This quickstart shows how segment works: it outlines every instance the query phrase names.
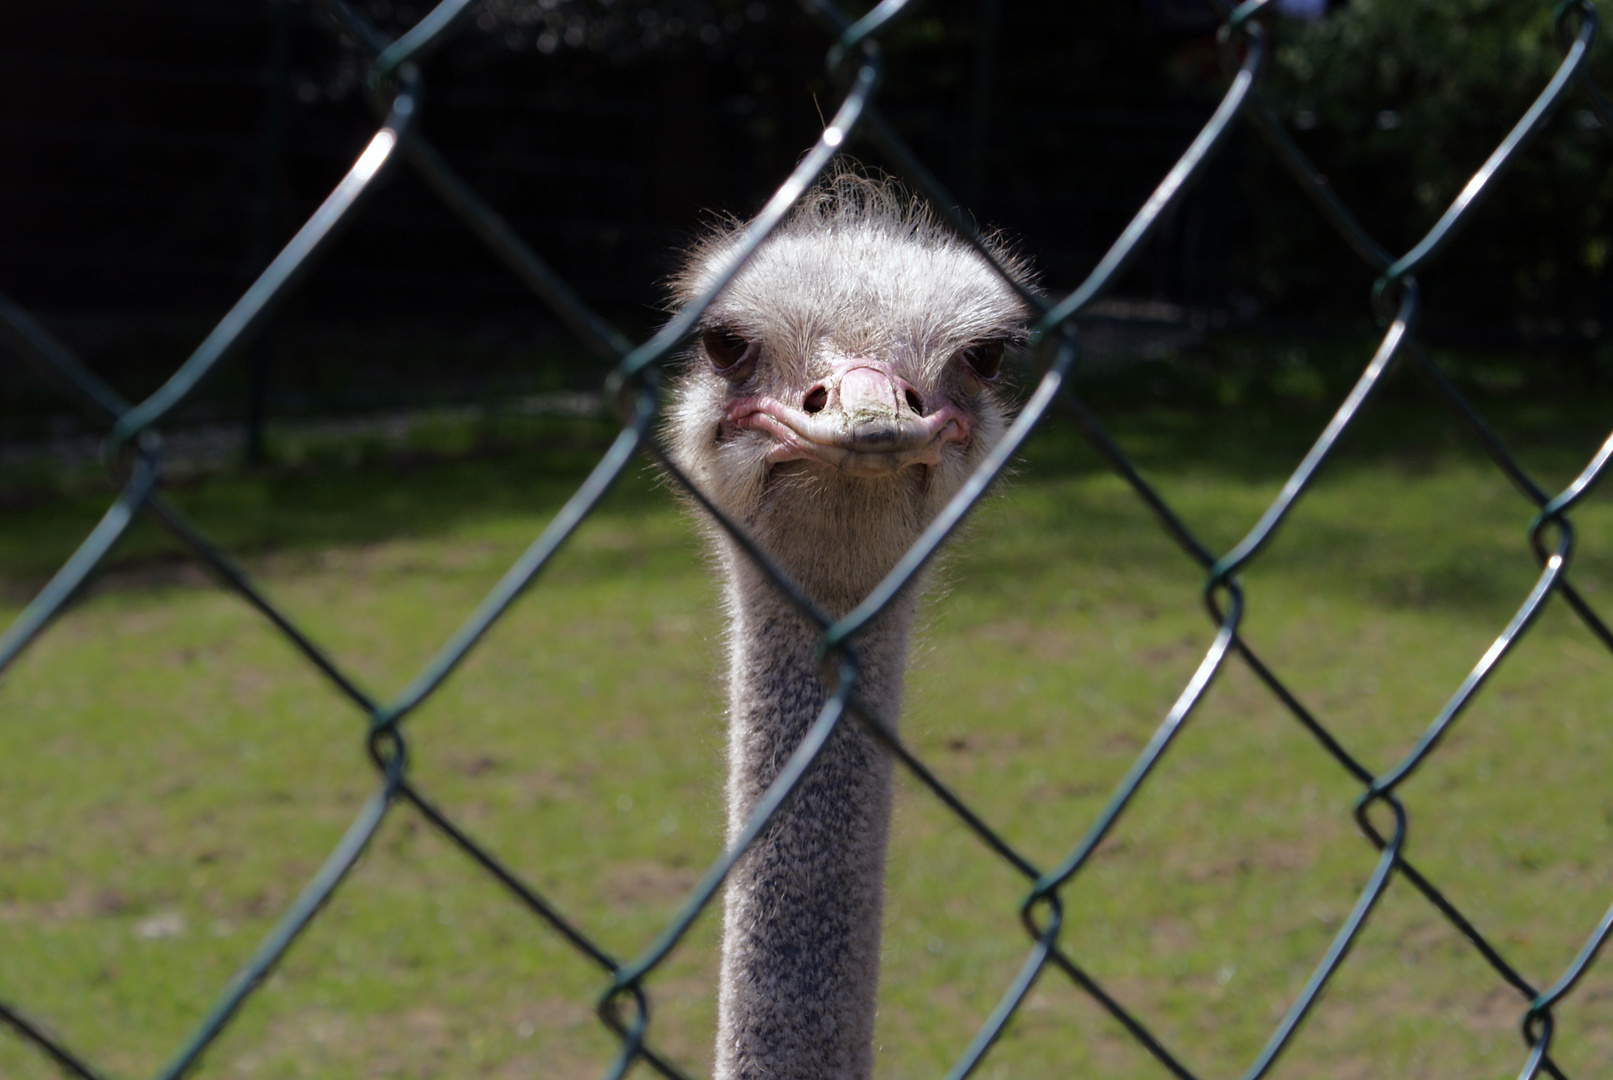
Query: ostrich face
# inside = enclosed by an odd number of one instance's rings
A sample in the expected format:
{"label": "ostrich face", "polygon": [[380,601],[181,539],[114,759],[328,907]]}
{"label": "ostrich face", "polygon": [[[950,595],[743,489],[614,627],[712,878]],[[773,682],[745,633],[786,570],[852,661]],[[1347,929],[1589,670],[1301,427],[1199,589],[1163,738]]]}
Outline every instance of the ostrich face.
{"label": "ostrich face", "polygon": [[[717,505],[743,525],[821,602],[838,609],[855,603],[884,575],[971,472],[1007,423],[1000,371],[1005,348],[1023,335],[1024,307],[1016,294],[977,253],[933,223],[928,213],[877,182],[844,175],[833,179],[762,246],[704,314],[702,335],[676,387],[668,432],[673,458]],[[704,243],[678,281],[679,298],[693,297],[729,263],[734,233]]]}

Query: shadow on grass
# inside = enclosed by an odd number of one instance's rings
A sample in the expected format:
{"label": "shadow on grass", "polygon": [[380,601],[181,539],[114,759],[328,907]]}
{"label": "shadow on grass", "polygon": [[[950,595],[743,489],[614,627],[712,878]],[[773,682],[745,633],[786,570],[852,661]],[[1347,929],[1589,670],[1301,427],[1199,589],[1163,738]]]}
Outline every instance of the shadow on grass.
{"label": "shadow on grass", "polygon": [[[1471,428],[1415,372],[1392,372],[1295,509],[1244,576],[1280,575],[1303,589],[1341,593],[1374,607],[1494,613],[1520,604],[1540,572],[1527,540],[1536,507],[1487,456]],[[1156,383],[1142,364],[1122,379],[1096,380],[1077,389],[1123,451],[1205,547],[1219,556],[1250,532],[1327,424],[1356,372],[1338,363],[1305,394],[1280,393],[1281,378],[1242,388],[1234,405],[1205,406],[1216,397],[1213,374],[1177,363],[1154,365]],[[1010,558],[970,568],[1009,590],[1035,590],[1041,569],[1072,558],[1112,569],[1166,560],[1201,581],[1198,563],[1172,541],[1128,485],[1082,483],[1111,470],[1065,412],[1043,428],[1026,448],[1014,497],[1016,525],[1029,537]],[[1457,379],[1537,482],[1554,493],[1576,476],[1607,436],[1608,417],[1598,396],[1565,394],[1560,386],[1536,393],[1493,393],[1467,379]],[[1613,535],[1604,498],[1582,505],[1571,579],[1593,593],[1613,587]],[[1035,498],[1037,488],[1059,492],[1056,498]]]}
{"label": "shadow on grass", "polygon": [[[1349,434],[1312,495],[1258,564],[1317,584],[1347,582],[1364,600],[1396,606],[1487,606],[1510,601],[1534,568],[1519,558],[1531,509],[1483,456],[1471,434],[1419,379],[1403,371],[1390,379]],[[298,463],[216,473],[172,487],[173,500],[231,554],[298,553],[405,537],[441,536],[482,521],[531,519],[533,535],[579,486],[618,430],[609,421],[547,418],[511,425],[466,420],[431,444],[401,448],[369,443],[328,446]],[[1212,550],[1224,551],[1252,525],[1346,394],[1358,348],[1339,346],[1333,359],[1317,359],[1313,378],[1243,377],[1237,364],[1190,358],[1132,368],[1078,387],[1128,455]],[[1064,413],[1056,411],[1028,444],[1004,514],[1025,535],[973,569],[1014,588],[1070,557],[1119,568],[1170,560],[1192,573],[1191,561],[1166,538],[1137,498],[1119,485],[1086,484],[1110,469]],[[0,591],[14,602],[24,602],[68,556],[110,503],[109,487],[16,491],[0,521]],[[1583,464],[1598,439],[1595,403],[1558,392],[1552,405],[1537,394],[1491,395],[1469,388],[1543,483],[1561,483]],[[186,558],[160,528],[144,522],[120,545],[109,566],[132,580],[171,580],[160,568]],[[670,513],[675,502],[647,465],[630,466],[601,510],[601,519]],[[1613,554],[1582,545],[1577,572],[1613,578]],[[1387,472],[1404,483],[1387,487],[1377,480]],[[1441,485],[1456,470],[1470,478]]]}
{"label": "shadow on grass", "polygon": [[[1350,391],[1372,351],[1371,341],[1335,341],[1325,353],[1300,347],[1238,360],[1200,353],[1136,364],[1119,373],[1074,378],[1072,386],[1140,469],[1202,469],[1254,483],[1281,481],[1298,465]],[[1554,366],[1545,363],[1532,382],[1493,384],[1474,377],[1470,359],[1439,365],[1545,487],[1561,487],[1586,463],[1609,432],[1609,387],[1568,385],[1550,379]],[[1386,376],[1341,443],[1329,471],[1390,467],[1409,475],[1427,471],[1449,457],[1484,459],[1483,449],[1471,429],[1417,371],[1399,364]],[[1038,469],[1085,471],[1107,468],[1074,425],[1072,412],[1057,406],[1025,456]],[[1510,358],[1519,365],[1540,358]],[[1307,356],[1302,364],[1283,357]]]}
{"label": "shadow on grass", "polygon": [[[168,496],[216,542],[233,555],[320,550],[334,546],[371,543],[395,537],[440,535],[479,519],[552,516],[581,483],[616,433],[614,425],[591,421],[547,421],[529,426],[522,439],[476,437],[468,447],[447,451],[430,448],[390,449],[374,444],[335,448],[295,465],[274,464],[258,469],[235,469],[169,485]],[[110,484],[93,484],[53,490],[34,487],[12,496],[10,509],[0,519],[0,581],[8,593],[31,592],[65,560],[116,496]],[[147,519],[131,530],[108,563],[119,571],[182,558],[176,545],[161,528]],[[649,499],[666,501],[646,467],[630,467],[610,501],[612,506]]]}

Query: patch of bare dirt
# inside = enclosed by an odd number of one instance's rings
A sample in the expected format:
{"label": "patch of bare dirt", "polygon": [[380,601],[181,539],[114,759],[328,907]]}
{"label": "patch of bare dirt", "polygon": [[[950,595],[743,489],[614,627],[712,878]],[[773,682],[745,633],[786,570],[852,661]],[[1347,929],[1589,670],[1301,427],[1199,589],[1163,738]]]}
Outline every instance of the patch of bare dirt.
{"label": "patch of bare dirt", "polygon": [[609,1063],[614,1040],[602,1030],[586,1002],[540,997],[516,1002],[491,1016],[465,1013],[433,1004],[419,1004],[395,1013],[363,1017],[322,1009],[304,1009],[276,1019],[262,1039],[235,1056],[225,1068],[236,1076],[250,1076],[286,1061],[297,1062],[301,1074],[396,1080],[436,1080],[441,1077],[482,1077],[500,1080],[541,1076],[558,1080],[594,1080]]}
{"label": "patch of bare dirt", "polygon": [[80,600],[108,593],[143,592],[171,588],[195,589],[216,587],[216,579],[205,569],[186,555],[177,552],[156,554],[127,562],[114,564],[96,574],[80,595]]}
{"label": "patch of bare dirt", "polygon": [[1231,877],[1258,871],[1292,872],[1307,870],[1317,862],[1320,843],[1318,838],[1246,840],[1236,854],[1205,858],[1185,847],[1172,846],[1163,855],[1164,867],[1169,874],[1195,883]]}
{"label": "patch of bare dirt", "polygon": [[699,880],[700,870],[687,866],[682,867],[646,860],[614,866],[607,870],[604,878],[605,890],[614,905],[620,908],[632,908],[641,905],[658,903],[669,904],[681,901]]}
{"label": "patch of bare dirt", "polygon": [[111,889],[77,888],[55,901],[8,901],[0,904],[0,922],[23,922],[32,923],[81,921],[96,918],[107,918],[120,916],[131,910],[133,903],[124,892]]}

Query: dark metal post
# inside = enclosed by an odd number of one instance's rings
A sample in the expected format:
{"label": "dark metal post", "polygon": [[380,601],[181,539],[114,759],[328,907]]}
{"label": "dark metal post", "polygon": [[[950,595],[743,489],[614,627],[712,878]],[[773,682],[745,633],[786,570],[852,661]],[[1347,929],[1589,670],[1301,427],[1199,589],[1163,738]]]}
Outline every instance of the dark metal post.
{"label": "dark metal post", "polygon": [[[280,208],[283,138],[288,79],[290,23],[289,0],[270,0],[270,30],[268,51],[264,74],[263,118],[261,152],[262,184],[251,254],[252,273],[259,273],[273,256]],[[249,361],[245,459],[248,465],[258,465],[264,462],[263,428],[270,358],[267,329],[253,343]]]}
{"label": "dark metal post", "polygon": [[974,91],[971,106],[968,145],[964,176],[963,197],[969,208],[974,208],[979,200],[983,183],[984,165],[1000,16],[1000,0],[982,0],[974,69]]}

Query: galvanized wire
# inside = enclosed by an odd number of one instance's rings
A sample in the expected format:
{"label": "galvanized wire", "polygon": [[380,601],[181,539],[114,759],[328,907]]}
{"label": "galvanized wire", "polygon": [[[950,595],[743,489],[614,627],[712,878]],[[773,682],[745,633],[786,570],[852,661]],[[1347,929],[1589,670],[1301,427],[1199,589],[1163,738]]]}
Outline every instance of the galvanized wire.
{"label": "galvanized wire", "polygon": [[[1591,930],[1578,956],[1549,988],[1537,989],[1405,854],[1411,816],[1398,788],[1425,763],[1553,596],[1561,596],[1596,639],[1613,651],[1613,632],[1569,579],[1575,532],[1568,512],[1595,486],[1613,455],[1613,435],[1565,490],[1553,495],[1534,482],[1483,417],[1429,358],[1417,340],[1419,272],[1430,266],[1569,92],[1578,88],[1611,133],[1613,111],[1584,71],[1599,25],[1591,0],[1563,0],[1555,10],[1564,59],[1538,97],[1422,239],[1397,257],[1361,226],[1255,93],[1273,35],[1262,18],[1272,0],[1211,1],[1223,17],[1219,39],[1231,79],[1213,115],[1084,282],[1062,298],[1045,297],[1011,276],[877,106],[884,65],[877,34],[906,11],[908,0],[884,0],[857,21],[826,0],[803,0],[804,8],[837,37],[826,62],[842,97],[831,121],[743,234],[727,270],[647,341],[635,346],[602,320],[452,169],[414,125],[423,98],[418,59],[450,42],[475,0],[443,0],[402,37],[389,41],[343,0],[323,0],[339,26],[373,56],[366,85],[383,123],[340,184],[195,351],[155,393],[132,405],[101,381],[23,309],[0,295],[0,338],[107,424],[106,459],[123,488],[98,526],[0,638],[0,672],[49,626],[140,513],[153,518],[259,612],[362,713],[380,781],[336,848],[157,1076],[186,1075],[334,893],[397,800],[403,799],[604,974],[598,1014],[621,1042],[606,1076],[619,1077],[640,1060],[667,1078],[685,1074],[650,1044],[650,979],[714,899],[726,875],[787,801],[843,718],[862,724],[983,843],[1027,881],[1020,915],[1032,942],[1024,962],[948,1076],[962,1080],[981,1063],[1049,964],[1097,1002],[1171,1075],[1186,1080],[1197,1076],[1061,945],[1063,898],[1164,757],[1229,659],[1239,659],[1362,789],[1354,817],[1380,855],[1356,902],[1307,982],[1242,1076],[1256,1080],[1270,1070],[1346,957],[1393,877],[1404,877],[1524,1000],[1519,1024],[1528,1048],[1518,1076],[1564,1075],[1551,1056],[1555,1009],[1585,974],[1613,930],[1613,909]],[[472,614],[408,684],[386,701],[370,695],[263,593],[242,569],[162,495],[163,447],[156,425],[251,338],[400,155],[468,227],[591,349],[615,365],[610,385],[622,418],[621,432],[581,486]],[[836,678],[829,701],[733,843],[708,869],[662,932],[633,959],[618,960],[434,804],[411,778],[404,718],[435,692],[534,580],[637,455],[650,456],[706,510],[822,633],[819,649]],[[867,138],[1018,291],[1038,315],[1030,348],[1042,375],[1005,437],[883,581],[850,613],[836,621],[820,610],[770,557],[672,464],[655,436],[659,369],[687,340],[704,310],[838,153],[856,137]],[[1060,407],[1206,577],[1203,596],[1213,629],[1203,659],[1102,810],[1058,864],[1039,868],[1009,843],[858,702],[857,638],[926,564],[1055,405]],[[1081,357],[1074,320],[1111,286],[1245,116],[1345,241],[1379,276],[1371,297],[1386,329],[1352,390],[1251,532],[1221,556],[1200,541],[1112,439],[1066,379]],[[1391,369],[1410,363],[1538,512],[1529,535],[1541,572],[1514,614],[1402,761],[1380,775],[1363,765],[1260,657],[1242,629],[1247,601],[1240,578],[1302,499]],[[0,1002],[0,1018],[72,1076],[98,1078],[97,1070],[19,1009]],[[1381,805],[1393,823],[1387,833],[1370,813]]]}

